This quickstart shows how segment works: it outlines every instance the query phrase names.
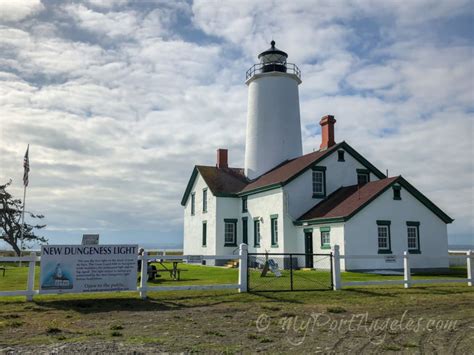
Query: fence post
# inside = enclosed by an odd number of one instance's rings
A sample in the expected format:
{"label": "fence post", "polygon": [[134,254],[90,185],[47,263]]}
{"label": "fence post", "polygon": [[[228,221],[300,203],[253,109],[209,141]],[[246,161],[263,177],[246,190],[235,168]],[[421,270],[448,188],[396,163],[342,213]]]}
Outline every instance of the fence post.
{"label": "fence post", "polygon": [[32,257],[32,261],[29,261],[28,277],[27,284],[27,291],[26,300],[28,301],[32,301],[33,299],[34,291],[35,275],[36,257],[36,253],[31,251],[30,256]]}
{"label": "fence post", "polygon": [[467,278],[469,279],[468,284],[468,286],[473,286],[474,281],[473,278],[473,273],[472,254],[472,250],[468,250],[466,254],[467,274]]}
{"label": "fence post", "polygon": [[248,264],[247,266],[248,258],[248,247],[245,243],[241,243],[239,247],[239,254],[240,258],[239,263],[239,292],[247,292],[248,282],[248,269],[247,271]]}
{"label": "fence post", "polygon": [[411,283],[411,272],[409,260],[409,255],[408,251],[404,251],[404,288],[409,288]]}
{"label": "fence post", "polygon": [[340,258],[339,245],[334,245],[333,258],[333,290],[340,290],[342,285],[341,284],[341,275],[340,262]]}
{"label": "fence post", "polygon": [[147,297],[147,291],[146,293],[148,274],[148,254],[145,250],[142,257],[141,269],[140,286],[140,298],[142,299],[146,299]]}

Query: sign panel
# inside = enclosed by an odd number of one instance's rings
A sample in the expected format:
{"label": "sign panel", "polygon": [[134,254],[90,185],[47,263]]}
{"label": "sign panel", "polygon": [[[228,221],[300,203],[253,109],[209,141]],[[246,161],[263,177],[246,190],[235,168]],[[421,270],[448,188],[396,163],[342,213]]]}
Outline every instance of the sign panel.
{"label": "sign panel", "polygon": [[132,290],[137,291],[137,261],[138,245],[91,245],[87,246],[81,245],[43,245],[41,249],[40,282],[40,291],[55,291],[59,293],[103,292]]}
{"label": "sign panel", "polygon": [[390,256],[385,256],[385,262],[388,263],[394,263],[398,260],[396,260],[396,256],[394,255],[388,255]]}
{"label": "sign panel", "polygon": [[99,243],[99,234],[84,234],[82,240],[82,245],[98,245]]}

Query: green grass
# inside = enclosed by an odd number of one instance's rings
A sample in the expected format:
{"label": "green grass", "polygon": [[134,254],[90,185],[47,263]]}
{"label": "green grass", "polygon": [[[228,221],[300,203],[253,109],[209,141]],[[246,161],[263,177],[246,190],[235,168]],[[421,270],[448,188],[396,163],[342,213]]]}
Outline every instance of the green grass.
{"label": "green grass", "polygon": [[[183,270],[179,281],[172,280],[168,273],[160,273],[160,277],[155,280],[148,282],[148,286],[204,285],[213,284],[233,284],[238,282],[238,269],[230,269],[217,267],[188,264],[179,264],[179,268]],[[294,290],[327,289],[331,287],[329,271],[301,270],[293,271]],[[251,270],[249,274],[250,282],[250,288],[255,291],[278,290],[289,290],[290,280],[290,272],[282,269],[282,276],[278,278],[269,272],[266,277],[261,277],[261,270]],[[18,267],[17,263],[2,263],[8,268],[4,278],[0,272],[0,291],[26,290],[28,266]],[[403,276],[382,275],[352,272],[342,272],[342,281],[371,281],[394,280],[403,280]],[[441,274],[417,273],[412,275],[412,279],[427,279],[466,278],[466,267],[455,267]],[[38,264],[35,271],[35,289],[39,289],[39,275],[40,269]],[[171,263],[165,263],[165,267],[172,268]],[[162,265],[155,264],[159,270]],[[403,287],[388,285],[384,287]]]}

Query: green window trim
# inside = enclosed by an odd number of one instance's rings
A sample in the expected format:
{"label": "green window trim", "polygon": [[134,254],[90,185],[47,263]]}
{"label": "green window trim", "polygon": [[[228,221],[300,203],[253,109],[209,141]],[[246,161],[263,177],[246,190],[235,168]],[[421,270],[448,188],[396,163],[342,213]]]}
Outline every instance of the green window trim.
{"label": "green window trim", "polygon": [[191,195],[191,216],[194,216],[195,214],[195,193],[194,191]]}
{"label": "green window trim", "polygon": [[[330,244],[330,227],[321,227],[320,230],[320,245],[321,249],[329,249],[331,248]],[[329,238],[328,239],[328,241],[324,240],[325,237]]]}
{"label": "green window trim", "polygon": [[393,199],[396,200],[401,200],[401,186],[399,185],[395,185],[392,187],[393,191]]}
{"label": "green window trim", "polygon": [[338,155],[338,161],[340,162],[344,162],[345,160],[345,156],[344,158],[345,152],[344,150],[339,150],[337,151]]}
{"label": "green window trim", "polygon": [[206,188],[203,189],[203,194],[202,209],[203,213],[207,213],[208,207],[207,194],[208,196],[208,189]]}
{"label": "green window trim", "polygon": [[228,219],[224,219],[224,230],[225,228],[225,224],[230,223],[232,223],[234,226],[234,238],[233,236],[234,242],[232,243],[226,242],[225,237],[225,229],[224,232],[224,247],[233,247],[237,246],[237,223],[238,219],[230,219],[226,218]]}
{"label": "green window trim", "polygon": [[[254,217],[254,231],[253,229],[254,235],[254,247],[260,247],[261,237],[261,232],[260,227],[261,229],[260,222],[260,218],[256,217],[255,219]],[[257,230],[257,225],[258,227],[258,233]]]}
{"label": "green window trim", "polygon": [[242,239],[242,243],[249,245],[248,244],[248,219],[247,217],[243,217],[242,220],[242,234],[243,232]]}
{"label": "green window trim", "polygon": [[[277,214],[275,215],[271,215],[270,222],[271,220],[271,246],[273,247],[277,247],[278,245],[278,216]],[[275,224],[275,220],[276,222],[276,227]]]}
{"label": "green window trim", "polygon": [[314,192],[314,175],[312,172],[312,190],[313,192],[312,197],[315,198],[325,198],[326,196],[326,187],[327,189],[326,182],[326,172],[327,168],[324,166],[314,166],[311,168],[313,172],[317,171],[322,173],[322,187],[323,191],[321,192]]}
{"label": "green window trim", "polygon": [[202,245],[203,247],[207,247],[207,221],[203,221],[202,224]]}
{"label": "green window trim", "polygon": [[[416,221],[406,221],[407,231],[407,249],[410,254],[421,254],[420,239],[420,222]],[[414,227],[416,228],[417,248],[410,248],[408,245],[408,233],[409,227]]]}
{"label": "green window trim", "polygon": [[313,232],[313,228],[304,228],[304,233],[312,233]]}
{"label": "green window trim", "polygon": [[248,200],[247,196],[242,196],[242,213],[244,213],[248,212],[248,205],[247,207]]}
{"label": "green window trim", "polygon": [[379,246],[379,237],[380,239],[379,233],[379,229],[377,228],[377,240],[378,254],[392,254],[391,245],[391,227],[390,229],[391,221],[389,220],[378,220],[376,221],[377,227],[381,226],[383,226],[387,228],[387,248],[382,248],[382,250]]}

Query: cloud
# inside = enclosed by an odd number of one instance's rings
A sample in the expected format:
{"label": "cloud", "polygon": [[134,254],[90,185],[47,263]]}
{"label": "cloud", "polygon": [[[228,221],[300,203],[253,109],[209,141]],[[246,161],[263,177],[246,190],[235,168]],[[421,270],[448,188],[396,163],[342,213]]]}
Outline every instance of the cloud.
{"label": "cloud", "polygon": [[22,158],[27,144],[31,143],[30,158],[31,170],[28,202],[31,209],[46,214],[50,236],[69,238],[94,229],[113,242],[132,235],[138,240],[151,243],[168,237],[179,244],[182,228],[182,211],[179,202],[194,164],[214,164],[215,149],[229,147],[231,166],[243,166],[247,94],[245,71],[256,62],[258,53],[266,49],[272,37],[302,71],[303,82],[300,89],[304,151],[309,152],[320,144],[319,119],[326,114],[336,114],[336,139],[347,141],[382,170],[389,169],[390,175],[401,174],[457,220],[450,228],[450,234],[467,235],[474,230],[473,211],[473,86],[472,41],[461,28],[450,26],[461,16],[465,16],[469,2],[420,1],[401,4],[397,1],[299,1],[295,2],[251,1],[140,2],[88,0],[62,4],[40,3],[21,12],[18,7],[1,14],[0,43],[0,181],[13,177],[15,194],[21,194]]}
{"label": "cloud", "polygon": [[36,14],[45,8],[44,7],[41,2],[41,0],[0,0],[0,24],[3,22],[10,22],[19,21]]}

